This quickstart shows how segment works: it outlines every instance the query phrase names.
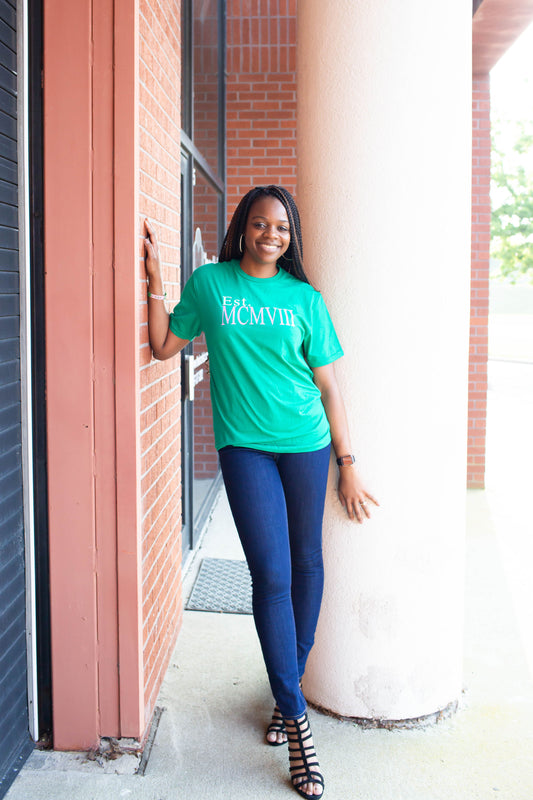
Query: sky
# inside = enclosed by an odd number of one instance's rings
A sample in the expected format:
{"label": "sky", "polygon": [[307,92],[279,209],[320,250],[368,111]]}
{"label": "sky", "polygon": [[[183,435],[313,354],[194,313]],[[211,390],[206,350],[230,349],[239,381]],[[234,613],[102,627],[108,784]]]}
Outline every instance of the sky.
{"label": "sky", "polygon": [[502,119],[528,119],[533,120],[533,23],[527,30],[521,35],[495,66],[491,72],[491,103],[493,115]]}
{"label": "sky", "polygon": [[[533,147],[526,154],[518,155],[512,149],[519,133],[513,121],[526,120],[533,124],[533,22],[516,41],[495,66],[490,74],[491,88],[491,118],[498,149],[506,151],[504,163],[510,171],[514,171],[518,163],[525,167],[528,173],[533,174]],[[506,197],[493,185],[492,190],[493,203],[502,202]],[[528,131],[532,130],[531,124]]]}

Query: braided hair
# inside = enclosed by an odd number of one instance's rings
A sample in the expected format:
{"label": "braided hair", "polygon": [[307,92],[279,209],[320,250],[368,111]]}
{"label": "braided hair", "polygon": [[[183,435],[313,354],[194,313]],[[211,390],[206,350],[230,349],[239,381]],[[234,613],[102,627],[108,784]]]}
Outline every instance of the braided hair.
{"label": "braided hair", "polygon": [[310,283],[304,271],[303,260],[302,234],[299,213],[294,199],[288,190],[283,187],[275,185],[255,187],[246,193],[241,199],[234,213],[224,239],[219,256],[219,261],[241,260],[242,254],[240,247],[241,235],[244,234],[248,216],[251,207],[256,200],[264,196],[274,197],[282,203],[286,211],[290,230],[290,244],[285,254],[278,259],[278,265],[286,271],[303,282]]}

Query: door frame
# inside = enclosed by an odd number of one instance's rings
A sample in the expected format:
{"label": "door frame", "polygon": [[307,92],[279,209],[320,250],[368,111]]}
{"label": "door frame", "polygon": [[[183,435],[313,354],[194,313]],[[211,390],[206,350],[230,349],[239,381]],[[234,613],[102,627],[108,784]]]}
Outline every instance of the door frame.
{"label": "door frame", "polygon": [[42,79],[43,71],[43,0],[24,0],[25,11],[26,45],[25,67],[27,71],[24,94],[27,119],[26,147],[28,163],[26,195],[29,190],[26,206],[27,245],[26,258],[29,274],[27,289],[29,302],[28,316],[31,354],[31,468],[32,474],[31,495],[28,499],[28,513],[31,517],[32,528],[26,527],[27,532],[31,530],[33,542],[35,629],[32,645],[36,650],[37,668],[36,672],[38,724],[32,736],[50,742],[52,734],[51,651],[48,516],[46,386],[44,263],[43,101]]}
{"label": "door frame", "polygon": [[[193,428],[193,408],[187,393],[187,357],[192,355],[193,345],[190,341],[181,352],[181,464],[182,486],[182,553],[184,560],[190,550],[194,549],[194,528],[193,485],[194,463]],[[182,148],[181,155],[181,252],[180,295],[192,272],[192,155]]]}
{"label": "door frame", "polygon": [[20,298],[20,365],[21,387],[21,425],[25,574],[28,725],[31,737],[35,742],[39,737],[39,701],[37,643],[38,637],[37,614],[37,586],[34,500],[35,496],[34,471],[34,419],[33,398],[34,376],[33,339],[34,332],[33,317],[33,298],[31,248],[30,244],[32,211],[30,198],[31,174],[30,170],[31,108],[30,32],[28,0],[17,0],[17,74],[18,206]]}

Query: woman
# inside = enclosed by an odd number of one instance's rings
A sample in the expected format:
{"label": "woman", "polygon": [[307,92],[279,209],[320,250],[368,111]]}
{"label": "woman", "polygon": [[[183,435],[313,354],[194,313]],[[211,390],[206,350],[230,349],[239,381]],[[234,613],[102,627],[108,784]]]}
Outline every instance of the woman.
{"label": "woman", "polygon": [[369,516],[368,503],[378,503],[364,487],[354,465],[344,408],[332,365],[343,353],[322,297],[310,284],[304,272],[299,214],[291,194],[279,185],[251,189],[240,201],[228,229],[217,264],[207,264],[194,271],[170,317],[166,311],[156,238],[152,226],[146,221],[147,236],[145,240],[150,342],[155,359],[170,359],[203,330],[209,354],[215,440],[228,499],[252,577],[254,617],[276,706],[267,733],[267,742],[273,746],[289,742],[290,777],[295,790],[303,797],[320,798],[325,784],[317,761],[300,683],[313,641],[322,598],[323,578],[321,531],[331,443],[339,465],[338,497],[350,518],[361,522]]}

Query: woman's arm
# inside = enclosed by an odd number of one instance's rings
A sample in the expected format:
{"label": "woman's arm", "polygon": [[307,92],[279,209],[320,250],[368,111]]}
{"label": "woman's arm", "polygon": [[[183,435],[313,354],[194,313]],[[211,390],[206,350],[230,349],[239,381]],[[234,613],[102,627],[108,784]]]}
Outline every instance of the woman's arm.
{"label": "woman's arm", "polygon": [[[321,397],[330,426],[333,447],[337,457],[352,454],[347,421],[343,400],[337,383],[333,363],[320,367],[313,368],[314,381],[321,393]],[[378,501],[365,489],[354,464],[339,467],[338,496],[349,517],[363,523],[364,517],[371,518],[368,506],[369,501],[378,506]]]}
{"label": "woman's arm", "polygon": [[[149,339],[153,354],[156,359],[165,360],[175,355],[187,344],[188,340],[177,337],[169,328],[169,315],[166,310],[164,300],[148,296],[148,317]],[[144,240],[145,250],[145,265],[148,282],[148,291],[152,294],[163,296],[164,291],[161,273],[157,239],[154,231],[148,220],[145,221],[146,236]]]}

